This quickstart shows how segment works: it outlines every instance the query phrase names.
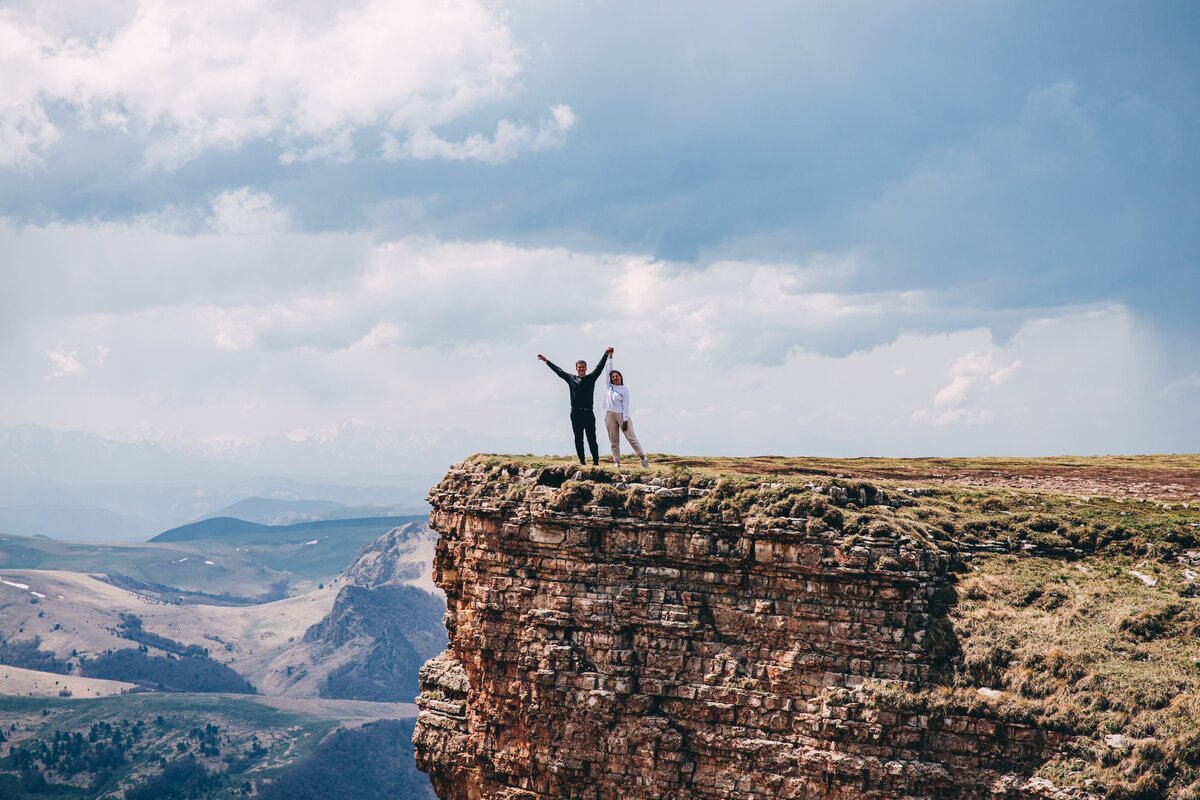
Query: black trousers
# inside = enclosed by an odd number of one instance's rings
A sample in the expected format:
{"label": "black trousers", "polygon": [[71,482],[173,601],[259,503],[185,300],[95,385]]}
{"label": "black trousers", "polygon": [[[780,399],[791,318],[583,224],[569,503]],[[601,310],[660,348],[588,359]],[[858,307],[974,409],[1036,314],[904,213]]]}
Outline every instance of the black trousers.
{"label": "black trousers", "polygon": [[596,419],[593,411],[588,409],[572,409],[570,416],[573,430],[576,451],[581,464],[586,463],[583,441],[585,432],[594,464],[598,463],[599,457],[596,430]]}

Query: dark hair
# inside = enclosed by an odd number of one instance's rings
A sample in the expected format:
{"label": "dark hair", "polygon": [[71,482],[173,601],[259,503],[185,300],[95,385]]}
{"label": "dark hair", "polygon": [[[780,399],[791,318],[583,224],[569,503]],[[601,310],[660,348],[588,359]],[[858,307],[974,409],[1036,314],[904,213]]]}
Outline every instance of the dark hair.
{"label": "dark hair", "polygon": [[586,367],[586,361],[581,359],[581,360],[576,361],[575,364],[577,367],[582,364]]}
{"label": "dark hair", "polygon": [[623,384],[623,375],[620,370],[613,369],[610,374],[613,376],[621,378]]}

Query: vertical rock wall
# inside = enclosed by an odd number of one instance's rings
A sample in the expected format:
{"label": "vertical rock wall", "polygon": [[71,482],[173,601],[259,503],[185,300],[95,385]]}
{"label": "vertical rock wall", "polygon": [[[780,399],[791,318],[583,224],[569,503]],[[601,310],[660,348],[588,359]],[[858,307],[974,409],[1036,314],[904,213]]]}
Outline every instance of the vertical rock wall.
{"label": "vertical rock wall", "polygon": [[[718,518],[705,522],[652,521],[593,503],[568,513],[554,510],[560,488],[537,485],[539,476],[470,463],[455,468],[431,494],[433,527],[439,532],[434,578],[447,595],[450,651],[428,662],[421,672],[421,712],[414,739],[418,762],[444,800],[575,798],[857,798],[1029,796],[1034,793],[1022,776],[1064,739],[1057,733],[965,715],[938,715],[878,702],[876,687],[916,688],[927,682],[941,636],[950,555],[935,547],[883,528],[850,541],[795,519],[765,527]],[[649,492],[686,497],[688,488],[645,487]]]}

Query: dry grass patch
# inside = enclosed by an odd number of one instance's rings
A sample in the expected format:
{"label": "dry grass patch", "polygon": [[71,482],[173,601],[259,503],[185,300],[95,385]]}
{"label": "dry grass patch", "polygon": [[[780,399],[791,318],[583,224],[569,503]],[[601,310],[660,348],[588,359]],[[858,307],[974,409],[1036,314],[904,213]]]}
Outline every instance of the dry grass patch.
{"label": "dry grass patch", "polygon": [[[1044,716],[1062,721],[1085,738],[1078,751],[1048,764],[1043,771],[1050,779],[1099,790],[1112,798],[1193,797],[1200,788],[1200,600],[1179,594],[1185,583],[1180,565],[1142,563],[1127,557],[1090,558],[1075,562],[1044,558],[993,556],[976,560],[958,585],[959,603],[950,616],[961,647],[961,666],[952,679],[952,688],[968,691],[982,687],[999,689],[1023,701],[1036,701]],[[1159,576],[1153,588],[1132,573],[1152,570]]]}
{"label": "dry grass patch", "polygon": [[[1194,548],[1200,565],[1200,505],[1102,497],[1083,498],[1061,494],[989,487],[969,488],[880,478],[869,480],[843,473],[838,477],[800,468],[822,459],[705,459],[656,456],[650,468],[618,471],[609,466],[580,466],[566,459],[548,457],[476,455],[469,461],[486,466],[490,480],[476,490],[494,494],[499,499],[521,502],[529,498],[529,485],[520,476],[534,474],[537,484],[560,490],[549,506],[558,511],[577,512],[589,504],[613,508],[619,515],[704,524],[803,519],[818,530],[846,531],[848,535],[869,534],[872,523],[930,542],[950,551],[988,547],[1016,552],[1077,557],[1096,552],[1118,552],[1155,559],[1173,559]],[[1200,460],[1191,456],[1087,459],[1083,461],[1190,464]],[[644,490],[647,485],[669,488],[696,490],[679,497],[663,497]],[[1011,463],[1029,466],[1047,459],[1023,459]],[[864,459],[899,464],[931,461]],[[967,464],[983,460],[944,460]]]}

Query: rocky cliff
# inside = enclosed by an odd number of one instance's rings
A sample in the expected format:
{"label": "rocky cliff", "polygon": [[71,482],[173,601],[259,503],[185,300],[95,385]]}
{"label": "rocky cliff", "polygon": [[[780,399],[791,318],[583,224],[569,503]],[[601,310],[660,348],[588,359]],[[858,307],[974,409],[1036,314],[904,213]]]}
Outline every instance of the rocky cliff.
{"label": "rocky cliff", "polygon": [[[433,577],[446,594],[450,649],[422,668],[416,757],[441,798],[726,798],[1089,797],[1128,787],[1163,791],[1192,778],[1139,767],[1134,745],[1104,746],[1105,716],[1114,706],[1071,688],[1085,676],[1022,651],[1022,641],[998,654],[985,628],[1000,606],[966,617],[960,595],[968,582],[976,606],[1010,602],[978,560],[1020,558],[1083,568],[1104,522],[1061,526],[1013,509],[1026,499],[988,508],[985,497],[877,482],[680,469],[619,476],[609,471],[480,458],[454,468],[430,494],[432,526],[440,533]],[[1063,602],[1041,612],[1035,597],[1014,611],[1012,631],[1057,613]],[[1016,685],[1017,671],[1039,663],[1046,672],[1064,671],[1028,692]],[[1154,531],[1112,532],[1121,553],[1137,553]],[[1170,579],[1180,581],[1174,618],[1192,619],[1183,566]],[[1178,715],[1153,718],[1163,732]],[[1158,761],[1185,758],[1160,749]],[[1128,766],[1124,779],[1103,770]]]}

